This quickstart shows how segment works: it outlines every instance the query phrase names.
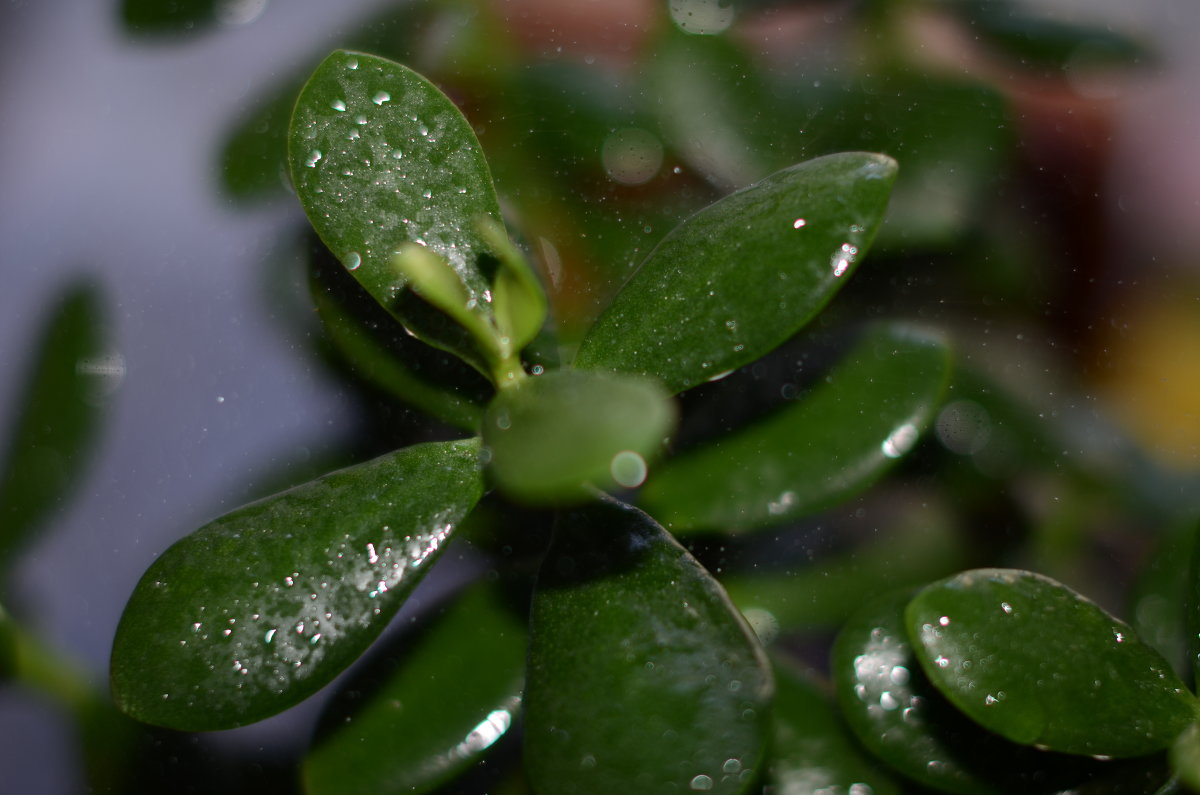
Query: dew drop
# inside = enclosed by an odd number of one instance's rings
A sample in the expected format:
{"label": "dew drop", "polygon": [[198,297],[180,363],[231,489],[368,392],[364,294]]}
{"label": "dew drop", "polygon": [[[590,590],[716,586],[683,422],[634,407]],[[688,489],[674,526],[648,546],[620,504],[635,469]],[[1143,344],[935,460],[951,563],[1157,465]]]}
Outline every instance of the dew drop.
{"label": "dew drop", "polygon": [[699,774],[692,778],[689,787],[694,791],[707,791],[712,789],[713,785],[713,781],[710,776],[703,774]]}
{"label": "dew drop", "polygon": [[361,255],[352,251],[345,256],[344,261],[345,266],[348,270],[353,271],[359,268],[362,263]]}
{"label": "dew drop", "polygon": [[383,91],[378,91],[372,98],[373,103],[377,105],[382,105],[391,99],[390,93]]}
{"label": "dew drop", "polygon": [[314,149],[310,152],[306,161],[306,166],[310,168],[315,168],[317,162],[321,160],[323,156],[322,151]]}
{"label": "dew drop", "polygon": [[338,99],[331,102],[331,107],[335,110],[339,112],[345,112],[347,109],[346,103],[342,99]]}
{"label": "dew drop", "polygon": [[793,228],[798,229],[803,228],[806,224],[806,220],[802,218],[797,218],[793,224]]}
{"label": "dew drop", "polygon": [[641,485],[645,480],[648,472],[646,462],[636,451],[626,450],[618,453],[613,457],[610,463],[610,473],[616,483],[624,488],[635,488]]}

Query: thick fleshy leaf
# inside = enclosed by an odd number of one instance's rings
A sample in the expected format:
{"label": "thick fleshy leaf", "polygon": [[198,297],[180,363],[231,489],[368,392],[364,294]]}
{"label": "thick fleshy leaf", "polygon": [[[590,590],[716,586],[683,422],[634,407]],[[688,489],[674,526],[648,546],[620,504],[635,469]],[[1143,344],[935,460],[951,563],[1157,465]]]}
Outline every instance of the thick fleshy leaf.
{"label": "thick fleshy leaf", "polygon": [[1192,681],[1192,655],[1189,651],[1189,638],[1200,640],[1200,620],[1189,606],[1197,604],[1197,594],[1189,588],[1200,520],[1189,518],[1166,528],[1150,558],[1142,568],[1135,585],[1130,608],[1131,624],[1140,638],[1159,651],[1184,681]]}
{"label": "thick fleshy leaf", "polygon": [[908,604],[904,620],[923,670],[950,701],[979,724],[1018,743],[1033,744],[1063,752],[1118,757],[1141,755],[1164,749],[1197,717],[1197,704],[1160,654],[1139,640],[1129,626],[1061,584],[1031,572],[1003,569],[983,569],[966,572],[926,587]]}
{"label": "thick fleshy leaf", "polygon": [[842,714],[863,745],[897,771],[922,784],[941,791],[971,795],[1008,792],[1059,792],[1102,771],[1114,771],[1118,766],[1085,758],[1051,753],[1012,743],[974,724],[950,704],[926,678],[914,654],[904,627],[904,608],[910,593],[897,592],[867,601],[846,624],[834,644],[831,666]]}
{"label": "thick fleshy leaf", "polygon": [[65,292],[51,310],[33,356],[32,365],[19,400],[11,442],[0,466],[0,569],[5,568],[46,517],[65,500],[77,482],[88,459],[98,428],[102,407],[125,374],[122,357],[107,349],[102,332],[102,312],[98,292],[90,285],[78,285]]}
{"label": "thick fleshy leaf", "polygon": [[478,218],[500,219],[499,208],[488,168],[473,130],[454,104],[425,78],[393,61],[359,53],[338,50],[323,61],[305,86],[297,102],[288,136],[290,173],[306,214],[323,241],[374,297],[419,336],[483,367],[476,348],[455,324],[405,292],[406,277],[392,265],[392,255],[407,241],[419,243],[445,258],[459,278],[473,308],[490,318],[489,277],[494,255],[478,233]]}
{"label": "thick fleshy leaf", "polygon": [[776,697],[774,706],[775,724],[769,775],[773,791],[785,795],[804,793],[871,793],[875,795],[891,795],[901,790],[883,771],[878,762],[863,753],[834,709],[830,699],[813,681],[791,666],[777,662],[774,666]]}
{"label": "thick fleshy leaf", "polygon": [[739,530],[788,521],[829,507],[863,490],[913,448],[935,416],[949,379],[950,353],[942,338],[907,325],[895,324],[871,328],[848,355],[809,395],[742,431],[663,465],[647,483],[640,503],[674,532],[707,528]]}
{"label": "thick fleshy leaf", "polygon": [[[364,698],[360,682],[350,683],[356,707],[331,725],[333,730],[311,749],[304,762],[305,791],[311,795],[379,795],[428,792],[478,762],[485,751],[507,731],[521,702],[526,648],[525,626],[504,603],[503,594],[492,584],[475,586],[434,619],[433,625],[411,639],[395,661],[389,653],[390,674]],[[335,712],[347,711],[335,701]]]}
{"label": "thick fleshy leaf", "polygon": [[124,611],[113,646],[112,675],[114,699],[127,714],[149,723],[185,730],[223,729],[255,722],[293,705],[329,682],[367,648],[416,585],[456,526],[482,495],[478,439],[413,446],[338,472],[232,512],[171,546],[144,574]]}
{"label": "thick fleshy leaf", "polygon": [[1176,740],[1172,747],[1170,756],[1172,769],[1182,782],[1188,786],[1190,791],[1200,791],[1200,724],[1191,724]]}
{"label": "thick fleshy leaf", "polygon": [[655,522],[635,509],[607,500],[563,514],[537,583],[531,616],[529,666],[527,675],[525,757],[527,771],[536,791],[563,795],[704,790],[716,793],[748,793],[760,771],[768,733],[772,677],[760,645],[713,578]]}
{"label": "thick fleshy leaf", "polygon": [[652,379],[570,370],[559,370],[524,379],[514,386],[501,390],[486,411],[483,426],[483,437],[497,484],[508,494],[531,503],[578,500],[589,495],[588,485],[600,488],[638,486],[645,478],[648,459],[652,459],[673,427],[675,412],[670,396]]}
{"label": "thick fleshy leaf", "polygon": [[577,367],[655,375],[675,393],[704,382],[763,356],[797,331],[829,301],[865,253],[884,214],[897,164],[886,156],[863,153],[846,153],[820,158],[782,170],[707,207],[678,226],[659,243],[583,339],[576,361]]}
{"label": "thick fleshy leaf", "polygon": [[243,22],[247,10],[252,9],[257,3],[232,3],[213,0],[122,0],[120,7],[122,22],[131,33],[159,35],[166,34],[190,34],[204,29],[220,21],[235,23]]}

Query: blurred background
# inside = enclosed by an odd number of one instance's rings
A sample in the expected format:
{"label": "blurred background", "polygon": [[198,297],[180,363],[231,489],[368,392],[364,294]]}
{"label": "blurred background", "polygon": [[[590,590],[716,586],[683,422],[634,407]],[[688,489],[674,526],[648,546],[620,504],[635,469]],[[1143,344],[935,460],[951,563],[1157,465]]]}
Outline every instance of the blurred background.
{"label": "blurred background", "polygon": [[[70,358],[79,391],[78,430],[44,467],[62,482],[38,505],[6,512],[4,609],[102,691],[113,634],[126,598],[155,555],[205,521],[262,493],[356,457],[371,419],[358,388],[317,354],[321,332],[308,295],[304,214],[285,186],[279,132],[301,80],[331,48],[349,46],[401,59],[429,75],[465,108],[491,158],[502,200],[549,284],[566,348],[659,236],[697,207],[790,163],[832,151],[873,148],[896,156],[904,173],[878,244],[836,313],[898,314],[950,329],[963,358],[1011,388],[1056,428],[1052,452],[1123,482],[1139,478],[1138,498],[1173,510],[1193,505],[1200,444],[1200,98],[1200,6],[1187,0],[992,2],[769,2],[765,0],[460,0],[449,2],[206,0],[95,2],[6,0],[0,9],[0,225],[6,283],[0,298],[0,449],[16,450],[55,306],[84,328]],[[50,761],[80,757],[76,726],[55,699],[14,683],[0,689],[0,766],[4,792],[69,793],[85,789],[85,769]],[[202,741],[269,765],[306,743],[310,722],[290,715]],[[937,426],[940,444],[1004,488],[1016,488],[1012,457],[986,458],[982,438],[962,430],[976,404],[965,400]],[[25,460],[7,492],[37,497]],[[1016,499],[1033,514],[1050,498],[1039,492]]]}

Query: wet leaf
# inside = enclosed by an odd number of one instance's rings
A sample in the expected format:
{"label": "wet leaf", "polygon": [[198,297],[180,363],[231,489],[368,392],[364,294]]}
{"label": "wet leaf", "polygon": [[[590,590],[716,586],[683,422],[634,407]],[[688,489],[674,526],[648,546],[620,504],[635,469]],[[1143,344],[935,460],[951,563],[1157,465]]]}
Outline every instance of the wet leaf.
{"label": "wet leaf", "polygon": [[588,485],[599,488],[639,486],[646,475],[648,461],[654,458],[675,421],[675,409],[669,395],[652,379],[570,370],[559,370],[528,378],[500,392],[487,409],[483,426],[483,441],[490,454],[491,471],[499,486],[508,494],[528,502],[576,501],[589,495]]}
{"label": "wet leaf", "polygon": [[949,703],[925,676],[909,642],[904,619],[904,608],[910,593],[896,592],[868,600],[844,626],[833,647],[831,664],[840,710],[862,745],[904,775],[936,790],[970,795],[1013,792],[1060,792],[1075,784],[1122,769],[1118,764],[1046,752],[1011,742],[976,725]]}
{"label": "wet leaf", "polygon": [[102,310],[99,294],[93,285],[81,284],[68,289],[49,311],[17,404],[14,426],[7,452],[0,463],[0,569],[6,568],[46,518],[64,502],[76,486],[90,455],[99,427],[103,405],[124,376],[123,358],[108,349],[102,332]]}
{"label": "wet leaf", "polygon": [[386,680],[364,698],[355,682],[349,694],[363,701],[331,725],[333,730],[311,749],[304,762],[305,791],[311,795],[379,795],[428,792],[477,763],[486,750],[507,731],[518,708],[522,692],[526,645],[525,630],[494,585],[478,585],[457,599],[420,635],[402,638],[407,642],[395,661],[388,654],[389,670]]}
{"label": "wet leaf", "polygon": [[536,586],[531,616],[529,666],[527,674],[525,764],[535,791],[567,795],[704,790],[716,793],[749,793],[762,766],[770,716],[771,674],[759,644],[714,579],[658,525],[636,509],[608,500],[562,514]]}
{"label": "wet leaf", "polygon": [[1166,748],[1196,717],[1197,704],[1159,653],[1143,643],[1126,624],[1059,583],[1031,572],[980,568],[927,586],[906,608],[905,623],[925,673],[951,702],[981,725],[1014,741],[1070,753],[1124,757],[1145,754]]}
{"label": "wet leaf", "polygon": [[112,670],[113,697],[124,712],[144,722],[184,730],[224,729],[257,721],[293,705],[325,685],[364,651],[411,592],[457,525],[482,494],[477,439],[413,446],[327,476],[227,514],[173,545],[146,571],[125,608],[114,643]]}
{"label": "wet leaf", "polygon": [[812,680],[788,664],[777,662],[773,667],[776,685],[775,724],[769,775],[774,791],[780,793],[870,793],[874,795],[891,795],[901,790],[881,769],[877,761],[865,755],[849,733],[830,700]]}
{"label": "wet leaf", "polygon": [[421,244],[447,261],[463,285],[468,303],[486,318],[490,318],[490,274],[496,258],[477,230],[478,217],[500,218],[498,204],[486,162],[470,125],[451,101],[426,79],[396,62],[360,53],[337,51],[322,62],[299,95],[288,136],[290,172],[306,214],[323,241],[372,296],[418,336],[490,372],[473,340],[453,321],[405,292],[406,278],[392,263],[392,256],[406,241]]}
{"label": "wet leaf", "polygon": [[755,424],[696,451],[665,463],[648,481],[640,503],[674,532],[705,528],[735,531],[792,520],[830,507],[865,489],[914,447],[935,416],[949,379],[950,352],[942,338],[908,325],[894,324],[870,328],[846,358],[806,396]]}
{"label": "wet leaf", "polygon": [[865,253],[885,210],[897,165],[887,157],[863,153],[847,153],[820,158],[785,169],[706,208],[679,225],[660,242],[583,339],[576,361],[577,367],[654,375],[676,393],[704,382],[764,355],[796,332],[829,301]]}

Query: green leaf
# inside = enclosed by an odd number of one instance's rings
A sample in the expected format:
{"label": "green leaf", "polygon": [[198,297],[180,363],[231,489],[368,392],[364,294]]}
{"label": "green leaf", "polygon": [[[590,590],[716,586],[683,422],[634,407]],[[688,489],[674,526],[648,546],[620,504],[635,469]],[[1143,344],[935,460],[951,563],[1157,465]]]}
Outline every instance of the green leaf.
{"label": "green leaf", "polygon": [[1189,605],[1200,603],[1190,584],[1200,522],[1189,517],[1165,529],[1149,559],[1143,566],[1134,585],[1130,609],[1131,623],[1138,636],[1164,656],[1182,678],[1190,677],[1193,658],[1188,649],[1188,638],[1199,638],[1200,619]]}
{"label": "green leaf", "polygon": [[933,420],[948,384],[951,353],[942,338],[908,325],[894,324],[871,328],[847,356],[814,390],[792,405],[739,432],[720,438],[717,442],[664,464],[647,483],[640,503],[674,532],[705,528],[735,531],[787,521],[825,509],[861,492],[912,449]]}
{"label": "green leaf", "polygon": [[679,225],[660,242],[583,339],[576,361],[577,367],[654,375],[676,393],[704,382],[761,357],[796,332],[828,302],[865,253],[884,212],[896,170],[895,162],[883,155],[848,153],[820,158],[785,169],[706,208]]}
{"label": "green leaf", "polygon": [[1196,718],[1197,704],[1160,654],[1140,641],[1129,626],[1056,581],[1029,572],[1001,569],[979,569],[929,585],[906,608],[905,623],[924,671],[946,697],[979,724],[1016,742],[1072,753],[1121,757],[1140,755],[1166,748]]}
{"label": "green leaf", "polygon": [[61,505],[78,483],[95,442],[105,401],[124,376],[123,358],[108,349],[102,331],[102,309],[99,294],[92,284],[80,284],[65,291],[51,309],[32,356],[31,368],[18,401],[13,432],[6,454],[0,462],[0,570],[6,568],[47,517]]}
{"label": "green leaf", "polygon": [[480,233],[499,257],[499,267],[495,279],[493,302],[498,331],[514,351],[520,351],[536,337],[545,322],[548,307],[545,293],[532,267],[521,252],[513,245],[503,226],[489,218],[479,218]]}
{"label": "green leaf", "polygon": [[676,421],[674,403],[660,385],[650,379],[571,370],[559,370],[523,379],[512,387],[501,390],[488,408],[483,422],[483,438],[497,484],[508,494],[530,503],[578,500],[590,494],[589,488],[636,487],[645,479],[648,460],[653,459]]}
{"label": "green leaf", "polygon": [[121,0],[121,18],[127,30],[137,34],[187,34],[207,28],[218,21],[224,14],[237,13],[236,7],[244,4],[224,2],[217,0]]}
{"label": "green leaf", "polygon": [[347,715],[331,723],[332,732],[319,740],[304,761],[303,775],[308,795],[378,795],[427,792],[476,764],[488,748],[508,730],[521,701],[526,647],[524,626],[503,601],[503,594],[493,585],[477,585],[456,600],[424,632],[412,638],[397,663],[388,654],[389,676],[364,699],[359,683],[352,684],[353,702],[363,701]]}
{"label": "green leaf", "polygon": [[496,258],[475,228],[478,216],[499,219],[499,210],[489,171],[473,130],[454,104],[425,78],[394,62],[361,53],[337,51],[322,62],[300,93],[288,135],[290,172],[305,213],[324,242],[375,299],[422,339],[462,357],[490,375],[486,361],[461,328],[428,307],[405,298],[406,278],[392,264],[392,255],[406,242],[420,243],[447,260],[463,284],[468,301],[486,317],[491,317],[489,273]]}
{"label": "green leaf", "polygon": [[565,795],[703,790],[718,793],[749,793],[760,771],[767,739],[772,678],[761,647],[714,579],[654,521],[635,509],[607,500],[563,514],[538,579],[531,613],[529,667],[527,675],[525,760],[535,791]]}
{"label": "green leaf", "polygon": [[774,707],[775,723],[770,770],[773,791],[781,793],[860,792],[876,795],[891,795],[901,790],[882,770],[876,761],[864,755],[835,711],[830,699],[809,678],[789,665],[776,661],[774,668],[776,695]]}
{"label": "green leaf", "polygon": [[864,747],[907,777],[936,790],[967,795],[1014,792],[1060,792],[1080,782],[1117,769],[1117,764],[1046,752],[1013,743],[976,725],[951,705],[926,678],[914,654],[904,624],[904,607],[909,598],[909,592],[895,592],[866,601],[844,626],[834,644],[831,666],[842,714]]}
{"label": "green leaf", "polygon": [[142,721],[182,730],[209,730],[236,727],[271,716],[314,693],[355,660],[376,637],[426,571],[454,529],[482,495],[478,439],[412,446],[233,511],[174,544],[149,568],[132,595],[117,630],[112,658],[112,687],[115,700],[124,712]]}
{"label": "green leaf", "polygon": [[1200,724],[1192,723],[1176,740],[1171,749],[1170,758],[1172,770],[1191,791],[1200,790]]}

